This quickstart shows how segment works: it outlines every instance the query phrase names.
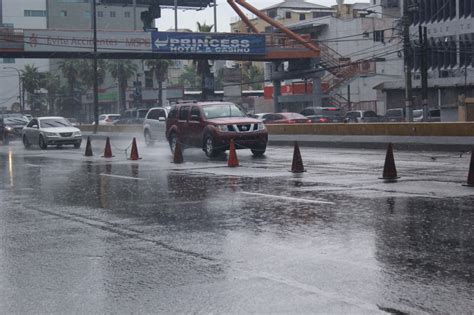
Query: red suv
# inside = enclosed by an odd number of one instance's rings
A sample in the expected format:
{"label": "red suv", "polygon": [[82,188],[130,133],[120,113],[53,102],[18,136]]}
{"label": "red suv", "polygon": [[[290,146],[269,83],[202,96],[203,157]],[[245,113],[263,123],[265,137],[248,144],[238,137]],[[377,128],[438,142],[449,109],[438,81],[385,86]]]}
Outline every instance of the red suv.
{"label": "red suv", "polygon": [[188,103],[178,104],[172,107],[168,115],[166,122],[166,136],[173,153],[178,140],[186,146],[201,147],[208,157],[215,157],[220,153],[229,149],[230,140],[233,138],[237,149],[250,149],[254,156],[261,156],[265,153],[268,137],[268,133],[263,123],[259,120],[249,117],[234,104],[227,102],[199,102],[195,103]]}

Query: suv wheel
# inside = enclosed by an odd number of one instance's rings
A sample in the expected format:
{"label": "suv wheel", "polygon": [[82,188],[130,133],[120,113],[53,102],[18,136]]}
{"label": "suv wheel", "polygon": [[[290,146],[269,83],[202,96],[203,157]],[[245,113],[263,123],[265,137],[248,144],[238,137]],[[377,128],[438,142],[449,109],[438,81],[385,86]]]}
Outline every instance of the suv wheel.
{"label": "suv wheel", "polygon": [[172,132],[169,137],[169,143],[172,154],[174,154],[176,146],[178,140],[177,136],[175,132]]}
{"label": "suv wheel", "polygon": [[154,145],[155,142],[152,139],[149,131],[147,129],[144,134],[144,135],[146,146],[150,147]]}
{"label": "suv wheel", "polygon": [[204,149],[206,156],[211,157],[215,157],[220,153],[215,149],[214,142],[212,136],[208,135],[207,135],[204,140]]}
{"label": "suv wheel", "polygon": [[263,156],[266,150],[266,147],[258,149],[251,149],[251,151],[254,157],[259,157]]}

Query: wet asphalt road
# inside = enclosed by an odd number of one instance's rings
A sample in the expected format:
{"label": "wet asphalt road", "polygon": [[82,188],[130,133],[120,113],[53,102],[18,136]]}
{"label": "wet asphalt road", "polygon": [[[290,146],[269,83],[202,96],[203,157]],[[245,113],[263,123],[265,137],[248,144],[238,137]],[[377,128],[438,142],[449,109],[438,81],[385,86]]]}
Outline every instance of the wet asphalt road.
{"label": "wet asphalt road", "polygon": [[383,150],[364,150],[301,148],[306,173],[290,174],[292,147],[271,147],[264,158],[254,159],[247,151],[238,151],[241,168],[228,168],[224,156],[210,162],[198,148],[184,151],[185,164],[170,164],[172,157],[165,143],[147,149],[139,140],[140,161],[127,161],[125,150],[130,141],[112,141],[113,159],[99,158],[105,141],[93,141],[95,157],[83,158],[84,143],[80,150],[69,149],[25,150],[17,141],[0,148],[0,312],[5,313],[301,313],[341,314],[402,313],[472,314],[474,290],[474,189],[461,186],[466,179],[470,156],[451,153],[395,152],[398,172],[401,178],[397,183],[385,183],[380,180],[385,154]]}

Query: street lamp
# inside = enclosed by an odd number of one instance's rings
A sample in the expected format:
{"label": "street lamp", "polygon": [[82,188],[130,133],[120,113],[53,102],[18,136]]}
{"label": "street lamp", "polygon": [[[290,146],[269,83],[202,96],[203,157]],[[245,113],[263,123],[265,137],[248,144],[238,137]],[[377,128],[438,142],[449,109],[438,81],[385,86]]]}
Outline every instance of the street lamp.
{"label": "street lamp", "polygon": [[1,68],[7,70],[7,69],[11,69],[15,70],[18,74],[18,83],[19,91],[18,98],[19,100],[21,113],[25,112],[24,111],[23,105],[24,103],[22,100],[22,85],[23,87],[21,76],[21,72],[17,68],[11,67],[5,67],[5,66]]}

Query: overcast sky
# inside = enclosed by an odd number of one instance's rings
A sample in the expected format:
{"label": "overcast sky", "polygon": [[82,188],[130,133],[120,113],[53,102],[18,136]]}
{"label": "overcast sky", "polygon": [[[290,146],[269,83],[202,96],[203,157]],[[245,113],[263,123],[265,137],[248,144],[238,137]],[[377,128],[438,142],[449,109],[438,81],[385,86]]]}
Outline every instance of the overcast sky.
{"label": "overcast sky", "polygon": [[[196,31],[196,22],[205,23],[212,26],[214,23],[213,8],[208,8],[201,11],[196,11],[192,10],[186,11],[178,10],[178,28],[186,28]],[[218,32],[226,32],[230,31],[230,22],[235,20],[238,16],[233,10],[227,2],[227,0],[217,0],[217,16]],[[157,26],[160,32],[169,29],[174,29],[174,11],[169,9],[162,9],[162,18],[157,20]],[[258,9],[262,9],[278,3],[283,2],[283,0],[248,0],[247,2]],[[336,4],[336,0],[321,0],[319,1],[306,1],[330,7]],[[351,0],[346,0],[345,3],[364,2],[370,2],[362,0],[357,1]],[[245,13],[249,12],[244,9],[243,10],[241,10]]]}

